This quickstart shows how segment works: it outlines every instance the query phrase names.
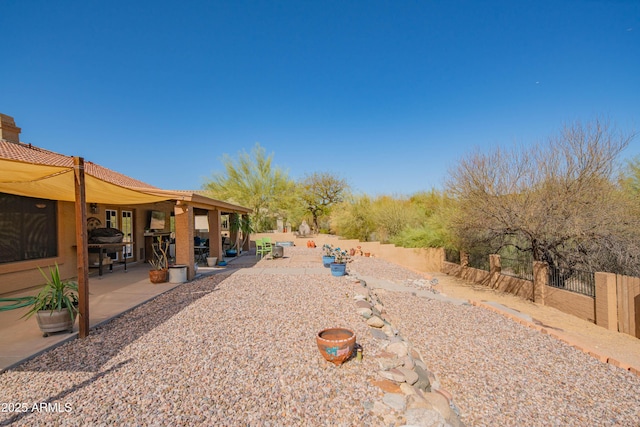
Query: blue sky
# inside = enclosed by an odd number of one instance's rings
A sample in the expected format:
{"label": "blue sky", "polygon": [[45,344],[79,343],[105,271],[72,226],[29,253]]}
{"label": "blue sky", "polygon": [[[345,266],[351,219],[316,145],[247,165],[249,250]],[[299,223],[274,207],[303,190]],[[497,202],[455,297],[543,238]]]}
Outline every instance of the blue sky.
{"label": "blue sky", "polygon": [[[371,194],[408,194],[441,186],[458,159],[473,150],[513,144],[535,144],[556,134],[567,123],[605,118],[624,132],[640,131],[640,0],[442,1],[96,1],[3,0],[0,17],[3,65],[0,71],[0,112],[12,116],[23,130],[21,140],[60,153],[79,156],[164,189],[199,189],[212,173],[222,171],[221,155],[248,151],[258,142],[294,180],[313,172],[332,172],[346,179],[357,192]],[[640,154],[638,138],[624,155]]]}

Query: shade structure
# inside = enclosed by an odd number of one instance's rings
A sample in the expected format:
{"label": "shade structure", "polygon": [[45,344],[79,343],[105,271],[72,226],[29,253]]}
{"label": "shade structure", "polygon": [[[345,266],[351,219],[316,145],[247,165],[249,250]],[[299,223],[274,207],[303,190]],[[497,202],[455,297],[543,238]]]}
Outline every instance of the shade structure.
{"label": "shade structure", "polygon": [[[4,159],[0,159],[0,192],[30,197],[73,202],[75,201],[73,165],[67,166],[55,166],[31,163]],[[172,199],[170,194],[151,194],[144,192],[157,190],[151,187],[132,189],[113,183],[92,175],[90,168],[85,168],[85,181],[86,203],[135,204],[150,203]]]}

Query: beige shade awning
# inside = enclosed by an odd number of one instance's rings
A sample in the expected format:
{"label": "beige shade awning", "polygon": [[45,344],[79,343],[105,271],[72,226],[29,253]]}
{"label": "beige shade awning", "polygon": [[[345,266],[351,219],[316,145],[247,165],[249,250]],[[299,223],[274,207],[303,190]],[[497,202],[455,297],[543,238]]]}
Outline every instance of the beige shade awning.
{"label": "beige shade awning", "polygon": [[[17,195],[47,199],[73,202],[75,199],[73,167],[44,165],[5,159],[0,159],[0,192]],[[135,204],[150,203],[172,199],[176,195],[147,193],[144,189],[132,189],[114,184],[85,173],[86,203]]]}

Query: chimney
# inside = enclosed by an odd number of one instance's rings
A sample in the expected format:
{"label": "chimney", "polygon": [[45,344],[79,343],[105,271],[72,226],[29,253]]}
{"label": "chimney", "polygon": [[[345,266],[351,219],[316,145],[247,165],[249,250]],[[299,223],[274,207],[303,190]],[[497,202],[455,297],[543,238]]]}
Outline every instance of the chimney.
{"label": "chimney", "polygon": [[21,131],[21,128],[17,127],[13,118],[9,116],[0,113],[0,138],[10,142],[19,143],[19,135]]}

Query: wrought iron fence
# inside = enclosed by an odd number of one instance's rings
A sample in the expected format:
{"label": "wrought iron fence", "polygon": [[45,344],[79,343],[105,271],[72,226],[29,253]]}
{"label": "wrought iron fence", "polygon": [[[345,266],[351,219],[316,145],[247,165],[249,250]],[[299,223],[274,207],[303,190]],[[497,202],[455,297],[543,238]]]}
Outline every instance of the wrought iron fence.
{"label": "wrought iron fence", "polygon": [[549,278],[548,285],[552,287],[558,288],[585,295],[595,298],[595,273],[573,269],[561,268],[549,266]]}
{"label": "wrought iron fence", "polygon": [[459,250],[455,249],[445,249],[445,261],[453,263],[460,264],[460,254]]}
{"label": "wrought iron fence", "polygon": [[489,254],[470,253],[469,256],[469,266],[481,270],[490,271],[490,263]]}
{"label": "wrought iron fence", "polygon": [[501,265],[501,274],[526,280],[533,281],[534,277],[533,272],[533,261],[531,257],[510,258],[504,257],[500,257]]}

